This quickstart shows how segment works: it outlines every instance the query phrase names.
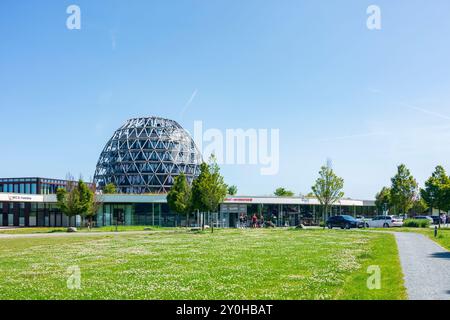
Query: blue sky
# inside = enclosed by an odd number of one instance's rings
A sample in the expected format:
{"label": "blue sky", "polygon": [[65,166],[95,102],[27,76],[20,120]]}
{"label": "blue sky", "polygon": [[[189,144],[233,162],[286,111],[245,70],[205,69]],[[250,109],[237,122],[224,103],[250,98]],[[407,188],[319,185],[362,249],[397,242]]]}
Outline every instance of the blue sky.
{"label": "blue sky", "polygon": [[[192,132],[194,120],[202,120],[204,128],[280,128],[280,170],[276,176],[261,176],[259,166],[225,165],[221,169],[227,182],[238,186],[240,194],[269,194],[278,186],[284,186],[298,193],[308,193],[321,164],[331,157],[336,173],[344,178],[346,197],[371,198],[384,185],[388,184],[397,164],[404,162],[421,184],[438,163],[449,168],[450,102],[450,1],[368,1],[360,0],[334,1],[269,0],[117,1],[23,1],[1,0],[0,5],[0,131],[0,176],[45,176],[63,179],[67,172],[88,178],[93,175],[99,154],[114,130],[130,117],[152,115],[172,118]],[[366,8],[372,4],[379,5],[382,15],[382,30],[372,32],[366,28]],[[82,30],[68,30],[66,9],[72,3],[81,7]],[[196,95],[183,115],[182,112],[195,91]]]}

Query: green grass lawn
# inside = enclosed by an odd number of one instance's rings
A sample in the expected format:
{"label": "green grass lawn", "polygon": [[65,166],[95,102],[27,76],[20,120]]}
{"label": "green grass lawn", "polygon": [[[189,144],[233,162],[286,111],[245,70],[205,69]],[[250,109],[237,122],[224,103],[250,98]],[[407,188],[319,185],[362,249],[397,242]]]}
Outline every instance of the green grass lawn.
{"label": "green grass lawn", "polygon": [[[393,235],[384,233],[332,230],[250,230],[230,229],[211,232],[192,233],[184,231],[88,236],[0,239],[0,299],[402,299],[406,296],[395,241]],[[369,290],[366,285],[368,265],[378,265],[381,270],[381,290]],[[71,290],[67,288],[67,269],[71,266],[78,266],[81,271],[81,290]]]}
{"label": "green grass lawn", "polygon": [[379,229],[372,229],[375,230],[391,231],[400,232],[414,232],[423,234],[427,236],[432,240],[436,242],[440,245],[448,250],[450,250],[450,228],[442,228],[438,229],[438,235],[436,238],[434,235],[434,229],[432,228],[406,228],[401,228]]}
{"label": "green grass lawn", "polygon": [[434,230],[432,229],[427,229],[429,230],[424,229],[420,229],[420,232],[426,235],[448,250],[450,250],[450,229],[446,228],[447,229],[440,228],[442,229],[438,229],[438,236],[434,238]]}
{"label": "green grass lawn", "polygon": [[[67,228],[63,227],[23,227],[19,228],[4,229],[0,230],[0,234],[30,234],[53,233],[62,233],[67,232]],[[134,231],[157,230],[167,230],[171,229],[174,230],[178,228],[163,228],[156,226],[118,226],[117,230],[118,232],[129,231]],[[104,226],[106,227],[91,228],[91,230],[85,227],[83,228],[77,228],[78,232],[116,232],[116,226]]]}

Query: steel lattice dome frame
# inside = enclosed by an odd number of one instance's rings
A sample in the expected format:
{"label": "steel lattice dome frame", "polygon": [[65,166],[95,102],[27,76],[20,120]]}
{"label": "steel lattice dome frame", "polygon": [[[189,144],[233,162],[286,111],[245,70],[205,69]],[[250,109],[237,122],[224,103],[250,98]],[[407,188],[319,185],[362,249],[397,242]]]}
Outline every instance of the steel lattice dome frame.
{"label": "steel lattice dome frame", "polygon": [[189,184],[199,174],[202,157],[191,136],[175,121],[158,117],[142,117],[128,120],[115,132],[102,151],[97,164],[94,179],[98,188],[102,189],[107,183],[115,184],[118,193],[167,193],[173,184],[174,178],[181,173],[185,174]]}

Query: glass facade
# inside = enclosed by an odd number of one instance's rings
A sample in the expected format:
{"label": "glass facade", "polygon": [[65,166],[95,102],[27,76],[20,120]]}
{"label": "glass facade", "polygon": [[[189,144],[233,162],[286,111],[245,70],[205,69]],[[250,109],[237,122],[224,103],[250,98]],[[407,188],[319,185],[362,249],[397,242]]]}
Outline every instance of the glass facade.
{"label": "glass facade", "polygon": [[[0,178],[0,192],[9,193],[32,194],[56,194],[57,188],[65,188],[67,184],[66,180],[53,179],[43,178]],[[88,183],[89,187],[93,184]]]}
{"label": "glass facade", "polygon": [[[322,209],[321,205],[299,204],[257,204],[225,203],[220,205],[220,209],[218,214],[205,215],[205,224],[213,225],[217,227],[232,228],[241,226],[242,222],[241,217],[245,217],[245,225],[250,226],[252,216],[256,214],[258,220],[271,221],[275,225],[280,227],[295,226],[301,223],[305,225],[317,225],[322,219]],[[171,211],[166,203],[158,200],[158,202],[138,203],[110,203],[106,202],[101,205],[93,221],[95,226],[134,225],[170,227],[187,226],[187,216],[177,214]],[[37,203],[29,202],[8,202],[2,201],[0,205],[0,226],[60,227],[69,225],[68,219],[58,208],[56,203],[42,202]],[[342,206],[332,206],[330,210],[332,215],[345,214],[355,216],[373,217],[377,214],[375,205],[350,205]],[[190,214],[190,226],[199,226],[201,223],[199,215]],[[83,226],[85,222],[78,217],[71,220],[71,225]]]}
{"label": "glass facade", "polygon": [[37,194],[38,187],[37,189],[39,178],[0,178],[0,192],[11,193],[33,194]]}
{"label": "glass facade", "polygon": [[[62,214],[54,203],[40,203],[18,202],[2,202],[0,205],[0,226],[9,226],[32,227],[57,227],[59,226],[68,225],[68,218]],[[72,226],[75,222],[75,218],[72,218]]]}
{"label": "glass facade", "polygon": [[[301,223],[305,225],[318,225],[322,218],[322,206],[316,205],[293,204],[221,204],[219,217],[218,221],[210,221],[215,223],[223,227],[237,227],[239,223],[239,218],[243,215],[246,226],[250,226],[252,216],[255,214],[260,221],[261,217],[266,221],[270,220],[277,226],[295,226]],[[337,205],[330,207],[331,215],[345,215],[370,217],[377,216],[376,207],[372,205],[362,206],[345,206]]]}
{"label": "glass facade", "polygon": [[176,227],[185,224],[185,218],[177,214],[170,211],[166,203],[139,203],[135,204],[103,204],[99,209],[95,219],[96,226],[100,227],[102,226],[127,225],[142,225],[168,227]]}

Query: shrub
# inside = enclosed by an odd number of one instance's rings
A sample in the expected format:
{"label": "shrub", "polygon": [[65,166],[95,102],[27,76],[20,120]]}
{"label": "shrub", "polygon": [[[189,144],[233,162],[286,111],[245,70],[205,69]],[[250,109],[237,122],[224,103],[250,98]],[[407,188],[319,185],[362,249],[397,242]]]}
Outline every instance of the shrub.
{"label": "shrub", "polygon": [[403,226],[403,227],[420,228],[428,228],[430,225],[430,221],[429,221],[425,219],[408,219],[404,221]]}

